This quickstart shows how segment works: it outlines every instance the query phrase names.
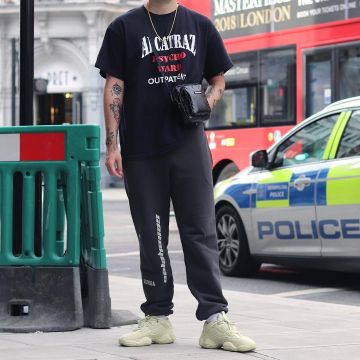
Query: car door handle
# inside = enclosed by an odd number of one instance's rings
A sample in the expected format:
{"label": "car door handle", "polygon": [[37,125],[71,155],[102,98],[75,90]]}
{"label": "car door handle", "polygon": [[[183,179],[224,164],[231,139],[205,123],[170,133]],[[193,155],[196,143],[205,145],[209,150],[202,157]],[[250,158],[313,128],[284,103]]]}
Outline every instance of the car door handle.
{"label": "car door handle", "polygon": [[303,191],[306,187],[310,186],[311,182],[311,178],[303,177],[299,178],[294,181],[294,187],[299,191]]}

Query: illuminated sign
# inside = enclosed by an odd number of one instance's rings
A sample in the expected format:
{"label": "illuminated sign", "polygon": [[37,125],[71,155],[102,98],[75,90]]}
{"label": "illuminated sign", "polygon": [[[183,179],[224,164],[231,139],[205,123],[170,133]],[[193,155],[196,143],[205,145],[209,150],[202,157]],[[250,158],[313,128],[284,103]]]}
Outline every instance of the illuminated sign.
{"label": "illuminated sign", "polygon": [[251,76],[250,65],[250,63],[247,63],[243,62],[241,63],[236,63],[233,68],[228,71],[225,75],[226,80],[229,81],[229,80],[234,81],[240,81],[249,80]]}
{"label": "illuminated sign", "polygon": [[239,36],[257,34],[276,31],[310,25],[320,24],[333,21],[344,20],[360,17],[360,2],[348,0],[212,0],[212,13],[214,24],[224,38],[229,38]]}

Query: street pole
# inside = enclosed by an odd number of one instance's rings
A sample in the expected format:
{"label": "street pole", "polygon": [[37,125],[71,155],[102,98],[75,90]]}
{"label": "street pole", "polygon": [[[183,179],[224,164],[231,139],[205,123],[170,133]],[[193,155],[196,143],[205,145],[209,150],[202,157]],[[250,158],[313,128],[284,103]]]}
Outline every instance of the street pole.
{"label": "street pole", "polygon": [[33,125],[33,105],[34,83],[34,0],[21,0],[20,7],[20,125]]}
{"label": "street pole", "polygon": [[[29,125],[34,125],[33,109],[34,89],[34,0],[21,0],[20,5],[20,85],[20,107],[19,122],[20,126]],[[23,230],[22,217],[23,185],[23,174],[17,171],[14,175],[13,210],[13,250],[14,254],[22,254],[22,234]],[[41,222],[42,204],[41,200],[42,186],[42,178],[40,173],[37,173],[35,181],[35,195],[36,203],[34,211],[35,231],[35,247],[34,251],[37,256],[41,256]]]}
{"label": "street pole", "polygon": [[16,39],[12,37],[11,42],[11,54],[12,52],[11,59],[12,68],[11,73],[11,120],[12,126],[16,126],[16,63],[17,59],[16,44]]}

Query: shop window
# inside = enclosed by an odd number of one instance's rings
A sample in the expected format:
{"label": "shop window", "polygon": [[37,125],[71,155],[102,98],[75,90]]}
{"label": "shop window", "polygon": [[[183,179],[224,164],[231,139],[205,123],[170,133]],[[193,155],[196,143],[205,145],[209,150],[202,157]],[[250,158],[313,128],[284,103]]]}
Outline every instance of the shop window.
{"label": "shop window", "polygon": [[82,123],[82,93],[73,92],[75,93],[68,92],[66,93],[55,93],[37,94],[35,99],[36,99],[35,113],[36,123],[40,125],[49,125],[72,124],[78,124]]}

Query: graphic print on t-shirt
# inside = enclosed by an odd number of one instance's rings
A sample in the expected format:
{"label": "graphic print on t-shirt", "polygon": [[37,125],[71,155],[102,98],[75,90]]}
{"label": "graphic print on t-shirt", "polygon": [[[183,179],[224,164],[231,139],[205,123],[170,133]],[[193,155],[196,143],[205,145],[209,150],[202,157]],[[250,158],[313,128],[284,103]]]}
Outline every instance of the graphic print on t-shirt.
{"label": "graphic print on t-shirt", "polygon": [[[183,61],[189,56],[196,57],[197,50],[196,41],[196,34],[175,34],[161,38],[156,36],[152,41],[149,36],[143,36],[142,41],[142,59],[144,59],[151,54],[151,62],[156,66],[159,77],[151,77],[147,80],[149,85],[153,85],[167,83],[173,83],[186,80],[187,74],[183,72]],[[158,54],[165,51],[169,52],[165,55]]]}

